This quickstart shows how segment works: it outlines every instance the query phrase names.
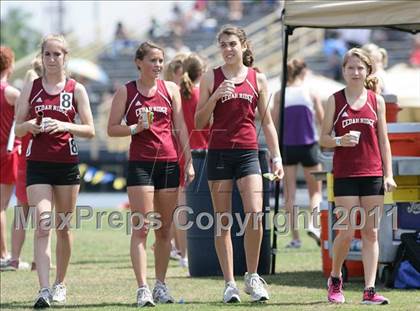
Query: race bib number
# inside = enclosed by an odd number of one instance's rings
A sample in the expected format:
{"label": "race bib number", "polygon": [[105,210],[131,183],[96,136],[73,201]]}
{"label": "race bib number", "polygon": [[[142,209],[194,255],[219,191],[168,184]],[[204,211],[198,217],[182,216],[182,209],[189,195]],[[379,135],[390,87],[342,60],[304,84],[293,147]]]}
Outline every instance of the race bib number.
{"label": "race bib number", "polygon": [[72,105],[73,93],[62,92],[61,94],[60,92],[60,108],[67,110],[71,109]]}
{"label": "race bib number", "polygon": [[78,148],[76,143],[74,139],[72,138],[69,139],[70,155],[75,156],[73,155],[78,155]]}

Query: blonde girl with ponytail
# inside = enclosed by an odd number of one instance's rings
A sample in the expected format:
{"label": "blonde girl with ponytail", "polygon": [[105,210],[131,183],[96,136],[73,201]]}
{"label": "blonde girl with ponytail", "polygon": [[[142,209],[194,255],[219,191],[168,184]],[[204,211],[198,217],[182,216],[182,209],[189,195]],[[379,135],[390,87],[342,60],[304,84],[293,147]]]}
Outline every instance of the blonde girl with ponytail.
{"label": "blonde girl with ponytail", "polygon": [[[375,284],[379,250],[378,243],[378,218],[382,213],[384,202],[384,191],[391,191],[397,186],[393,178],[390,146],[387,134],[387,126],[385,118],[385,103],[382,97],[374,92],[378,84],[377,78],[372,77],[373,67],[371,58],[361,49],[353,48],[345,54],[342,68],[346,87],[332,95],[328,100],[322,130],[320,142],[323,147],[334,148],[333,165],[335,205],[349,214],[354,207],[360,207],[361,218],[365,220],[361,226],[362,246],[365,286],[362,298],[362,304],[389,304],[388,299],[376,293]],[[344,227],[335,238],[332,247],[333,259],[331,275],[328,281],[328,300],[332,303],[344,303],[345,299],[343,292],[341,270],[344,261],[347,256],[354,233],[355,228],[347,215],[343,223]]]}

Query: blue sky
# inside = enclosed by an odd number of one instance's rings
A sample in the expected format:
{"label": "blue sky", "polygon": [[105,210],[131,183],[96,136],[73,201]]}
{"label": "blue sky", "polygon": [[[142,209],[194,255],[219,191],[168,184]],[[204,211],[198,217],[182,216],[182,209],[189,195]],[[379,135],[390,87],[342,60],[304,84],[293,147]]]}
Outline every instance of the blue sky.
{"label": "blue sky", "polygon": [[[97,37],[106,42],[111,41],[113,37],[116,23],[121,20],[128,31],[140,35],[147,30],[152,16],[155,16],[158,20],[163,21],[168,20],[171,15],[170,11],[174,1],[63,1],[65,10],[64,27],[67,31],[74,31],[82,45],[89,43]],[[3,0],[0,2],[1,8],[1,17],[3,18],[11,8],[17,7],[32,14],[29,24],[43,34],[53,33],[57,32],[57,13],[58,1],[8,1]],[[187,8],[192,5],[193,1],[177,1],[182,7]]]}

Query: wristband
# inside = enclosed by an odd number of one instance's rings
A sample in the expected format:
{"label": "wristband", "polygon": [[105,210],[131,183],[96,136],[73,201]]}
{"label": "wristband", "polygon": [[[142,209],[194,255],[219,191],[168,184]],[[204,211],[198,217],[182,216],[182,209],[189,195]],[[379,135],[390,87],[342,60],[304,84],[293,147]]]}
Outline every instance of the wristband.
{"label": "wristband", "polygon": [[69,132],[69,129],[66,123],[64,123],[63,126],[63,132]]}
{"label": "wristband", "polygon": [[281,157],[279,156],[275,157],[273,157],[271,161],[272,161],[273,164],[276,164],[281,162]]}
{"label": "wristband", "polygon": [[336,147],[337,146],[341,146],[342,145],[341,142],[341,137],[334,137]]}
{"label": "wristband", "polygon": [[130,127],[130,134],[133,135],[137,134],[137,125]]}

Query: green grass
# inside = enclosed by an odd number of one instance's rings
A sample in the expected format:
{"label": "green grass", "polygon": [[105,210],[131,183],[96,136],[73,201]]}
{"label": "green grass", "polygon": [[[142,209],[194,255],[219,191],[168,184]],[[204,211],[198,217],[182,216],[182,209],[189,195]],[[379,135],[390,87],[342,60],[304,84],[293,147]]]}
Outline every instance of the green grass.
{"label": "green grass", "polygon": [[[299,250],[288,250],[284,247],[290,238],[284,236],[278,237],[279,251],[276,262],[277,274],[264,276],[268,284],[271,298],[267,304],[251,304],[248,297],[242,292],[242,303],[233,305],[224,305],[221,301],[224,282],[221,277],[203,278],[191,278],[187,276],[187,271],[179,267],[177,262],[171,260],[168,272],[167,282],[177,302],[182,298],[186,303],[170,305],[159,305],[156,309],[163,310],[246,310],[254,309],[275,310],[378,310],[420,310],[420,292],[383,289],[379,284],[379,290],[391,300],[391,306],[360,306],[363,285],[362,278],[352,278],[345,285],[346,304],[339,306],[331,305],[326,302],[326,281],[322,274],[320,250],[312,240],[302,233],[303,247]],[[135,306],[136,283],[129,256],[129,238],[124,229],[114,230],[107,226],[102,230],[95,230],[93,222],[83,225],[82,229],[74,230],[75,243],[66,282],[68,289],[68,303],[59,308],[87,310],[132,310]],[[1,310],[20,310],[31,309],[38,287],[37,275],[33,271],[1,272]],[[33,232],[29,231],[22,257],[26,260],[31,261]],[[153,286],[154,280],[153,257],[149,247],[148,256],[149,284]],[[241,290],[243,287],[243,278],[238,276],[237,281]],[[8,215],[11,220],[11,211]]]}

